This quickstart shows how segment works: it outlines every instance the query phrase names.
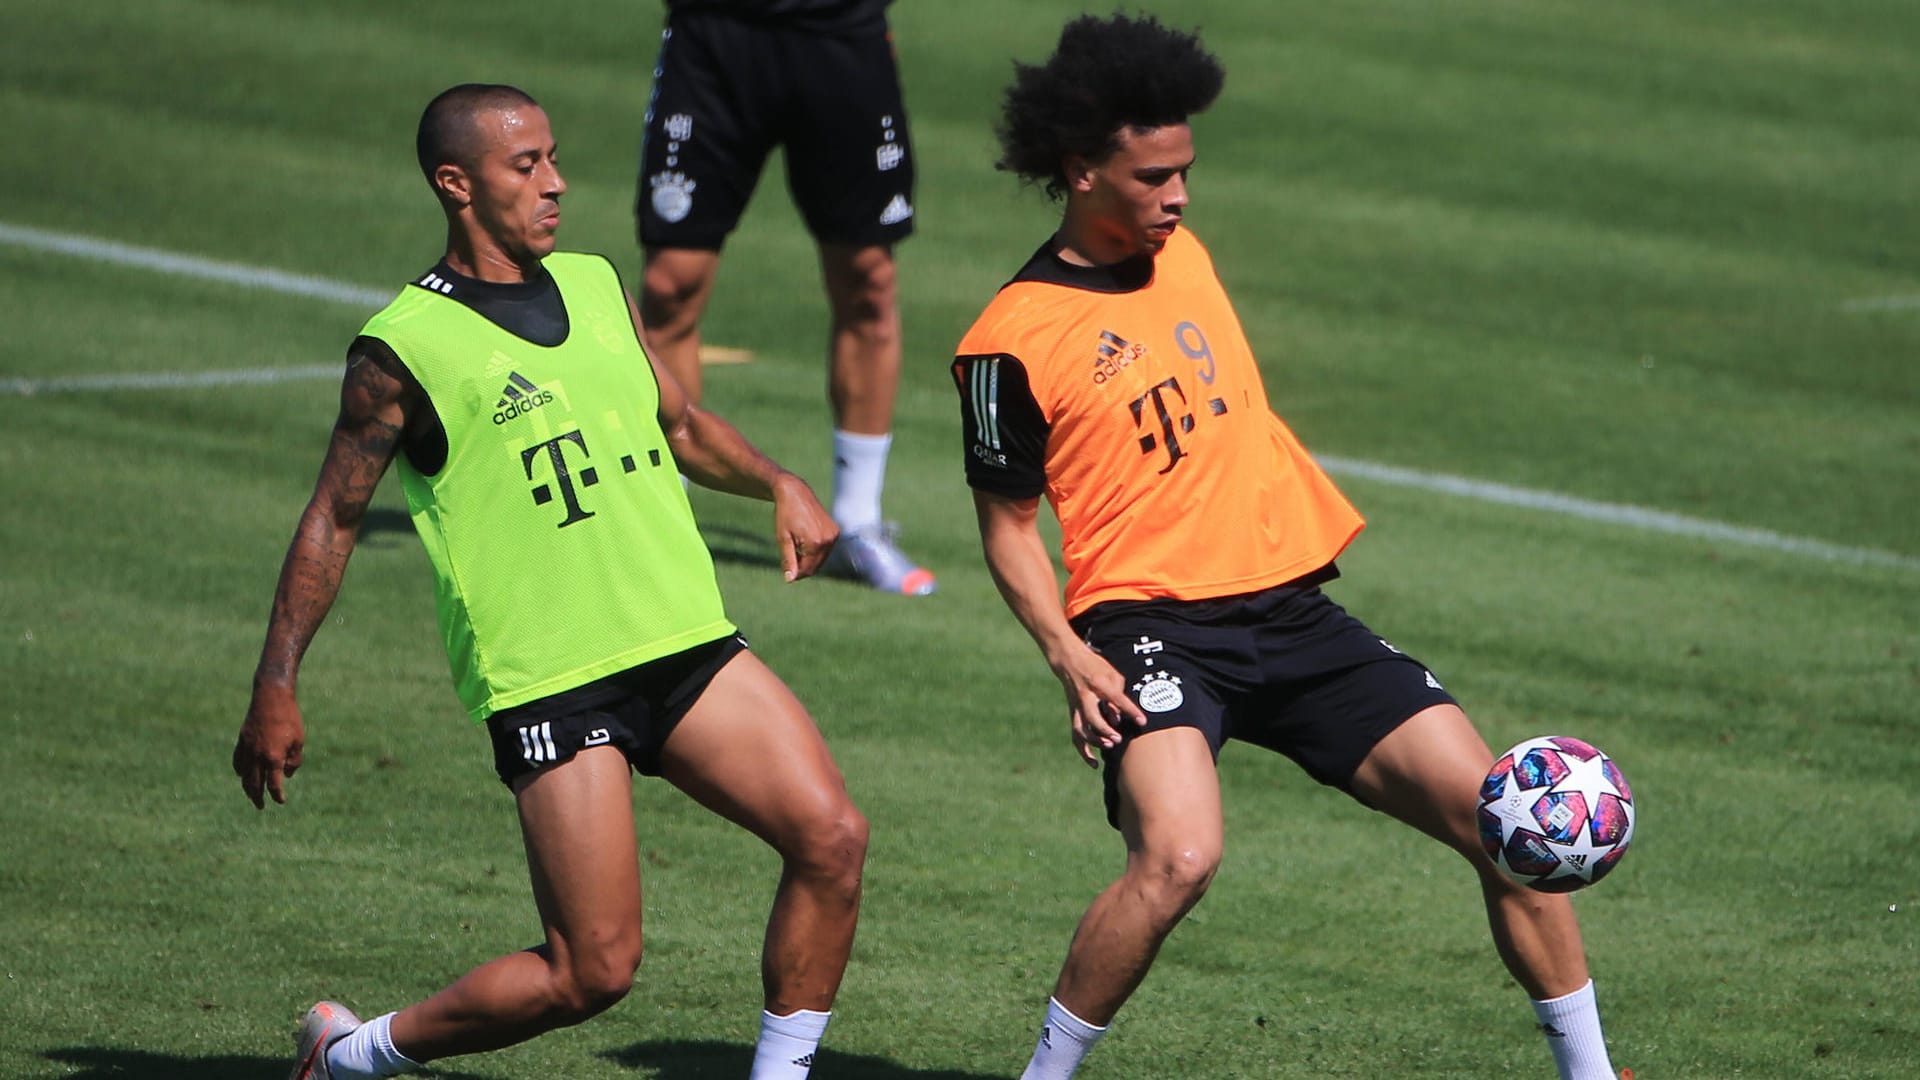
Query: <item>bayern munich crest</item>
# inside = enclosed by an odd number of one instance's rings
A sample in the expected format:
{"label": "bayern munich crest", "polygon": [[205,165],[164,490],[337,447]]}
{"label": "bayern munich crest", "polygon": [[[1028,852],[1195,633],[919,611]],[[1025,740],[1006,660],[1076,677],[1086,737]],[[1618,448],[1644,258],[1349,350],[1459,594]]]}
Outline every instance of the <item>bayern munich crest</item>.
{"label": "bayern munich crest", "polygon": [[1151,713],[1165,713],[1178,708],[1184,703],[1184,694],[1181,688],[1181,679],[1166,672],[1152,672],[1130,687],[1142,709]]}
{"label": "bayern munich crest", "polygon": [[656,214],[666,222],[677,223],[685,219],[691,210],[693,193],[698,185],[683,173],[676,171],[666,171],[654,175],[649,180],[651,206]]}

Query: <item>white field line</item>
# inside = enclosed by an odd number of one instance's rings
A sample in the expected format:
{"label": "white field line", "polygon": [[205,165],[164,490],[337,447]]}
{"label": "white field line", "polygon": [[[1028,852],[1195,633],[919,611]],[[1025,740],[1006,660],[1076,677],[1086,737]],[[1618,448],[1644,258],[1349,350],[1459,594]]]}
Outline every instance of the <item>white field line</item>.
{"label": "white field line", "polygon": [[[1611,525],[1777,551],[1821,560],[1920,571],[1920,558],[1878,550],[1852,547],[1629,505],[1587,500],[1557,493],[1334,456],[1317,457],[1330,473],[1474,500],[1569,516]],[[322,300],[376,308],[387,303],[390,293],[326,279],[206,259],[0,223],[0,243]],[[194,388],[339,378],[339,364],[284,368],[89,376],[44,380],[0,378],[0,396],[93,391]]]}
{"label": "white field line", "polygon": [[322,278],[183,255],[155,249],[137,247],[92,238],[0,223],[0,244],[79,257],[157,271],[169,275],[203,279],[298,296],[378,309],[392,299],[393,290],[376,290]]}
{"label": "white field line", "polygon": [[1905,294],[1851,299],[1841,304],[1841,310],[1852,313],[1890,311],[1920,310],[1920,294]]}
{"label": "white field line", "polygon": [[1920,558],[1874,549],[1858,548],[1630,505],[1588,500],[1547,491],[1517,487],[1493,482],[1332,456],[1317,456],[1317,461],[1331,473],[1481,501],[1546,512],[1666,534],[1755,547],[1815,558],[1823,561],[1859,564],[1920,571]]}
{"label": "white field line", "polygon": [[19,378],[0,378],[0,396],[34,396],[40,394],[129,390],[164,390],[278,383],[327,379],[338,380],[344,376],[345,363],[274,368],[238,369],[191,372],[156,372],[87,376],[34,380]]}

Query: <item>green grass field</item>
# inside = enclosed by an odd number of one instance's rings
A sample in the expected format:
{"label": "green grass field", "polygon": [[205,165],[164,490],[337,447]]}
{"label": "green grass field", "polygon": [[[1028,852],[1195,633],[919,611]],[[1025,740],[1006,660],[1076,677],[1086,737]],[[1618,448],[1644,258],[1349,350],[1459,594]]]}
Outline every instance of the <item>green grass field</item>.
{"label": "green grass field", "polygon": [[[1902,1078],[1920,1074],[1920,481],[1920,11],[1902,0],[1564,4],[1193,0],[1153,7],[1205,32],[1230,69],[1222,102],[1200,119],[1191,220],[1236,298],[1278,407],[1316,452],[1820,540],[1879,561],[1670,534],[1356,477],[1343,484],[1370,520],[1333,594],[1441,674],[1497,746],[1546,731],[1586,736],[1620,760],[1640,799],[1640,835],[1618,873],[1578,900],[1616,1064],[1661,1077]],[[227,767],[278,566],[332,421],[334,386],[312,379],[249,386],[0,393],[0,1077],[278,1078],[294,1020],[319,995],[379,1013],[537,935],[511,804],[449,690],[425,561],[389,483],[301,683],[311,743],[288,806],[253,812]],[[779,585],[763,505],[695,494],[733,615],[814,711],[874,828],[863,926],[817,1076],[875,1080],[975,1080],[1016,1075],[1074,921],[1121,863],[1092,775],[1072,759],[1056,685],[992,588],[977,554],[946,360],[971,317],[1052,226],[1053,209],[994,169],[990,121],[1012,57],[1041,58],[1073,3],[896,4],[919,171],[918,235],[901,249],[908,356],[887,505],[942,591],[911,603],[828,582]],[[563,240],[637,270],[629,207],[657,18],[649,3],[0,2],[0,106],[12,117],[0,223],[393,289],[438,257],[442,226],[410,153],[419,107],[454,81],[514,81],[548,105],[572,187]],[[1088,1079],[1550,1076],[1532,1015],[1491,952],[1471,875],[1452,856],[1254,751],[1224,756],[1229,850],[1218,881],[1080,1075]],[[757,947],[777,865],[766,851],[655,782],[639,792],[649,953],[634,995],[602,1019],[501,1054],[446,1062],[443,1078],[743,1077],[758,1009]],[[37,250],[0,241],[0,386],[70,377],[334,364],[368,309]],[[810,245],[772,172],[724,264],[708,335],[757,359],[710,372],[709,403],[825,489],[824,322]]]}

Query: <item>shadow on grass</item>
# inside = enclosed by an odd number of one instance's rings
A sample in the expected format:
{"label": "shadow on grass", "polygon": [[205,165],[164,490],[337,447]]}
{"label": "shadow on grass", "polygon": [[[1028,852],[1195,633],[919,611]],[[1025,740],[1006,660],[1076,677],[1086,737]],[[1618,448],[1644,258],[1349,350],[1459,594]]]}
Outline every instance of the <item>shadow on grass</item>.
{"label": "shadow on grass", "polygon": [[375,544],[386,542],[398,543],[403,537],[413,535],[416,531],[411,518],[407,512],[392,508],[376,507],[367,509],[362,518],[359,534],[360,539]]}
{"label": "shadow on grass", "polygon": [[[283,1075],[291,1063],[290,1056],[272,1057],[230,1055],[199,1057],[102,1047],[67,1047],[43,1051],[43,1057],[67,1068],[46,1074],[72,1080],[130,1080],[259,1080]],[[445,1080],[485,1080],[472,1074],[435,1069],[417,1075]]]}
{"label": "shadow on grass", "polygon": [[[624,1049],[606,1052],[603,1056],[620,1065],[631,1068],[652,1070],[655,1080],[737,1080],[749,1072],[753,1055],[752,1046],[708,1040],[668,1040],[637,1043]],[[840,1053],[828,1046],[821,1051],[814,1075],[844,1080],[1004,1080],[991,1074],[938,1069],[914,1069],[880,1057]]]}
{"label": "shadow on grass", "polygon": [[701,530],[715,562],[781,569],[779,554],[775,547],[771,528],[762,532],[732,526],[702,524]]}
{"label": "shadow on grass", "polygon": [[[43,1051],[42,1057],[65,1068],[45,1074],[71,1080],[255,1080],[282,1075],[289,1064],[289,1058],[233,1055],[199,1057],[102,1047],[66,1047]],[[655,1040],[604,1053],[605,1058],[625,1068],[651,1070],[656,1080],[737,1080],[748,1073],[752,1060],[751,1046],[707,1040]],[[939,1069],[915,1069],[878,1057],[835,1052],[829,1047],[821,1052],[819,1074],[842,1080],[997,1080],[988,1074]],[[472,1074],[441,1068],[432,1068],[414,1075],[439,1080],[484,1080]]]}

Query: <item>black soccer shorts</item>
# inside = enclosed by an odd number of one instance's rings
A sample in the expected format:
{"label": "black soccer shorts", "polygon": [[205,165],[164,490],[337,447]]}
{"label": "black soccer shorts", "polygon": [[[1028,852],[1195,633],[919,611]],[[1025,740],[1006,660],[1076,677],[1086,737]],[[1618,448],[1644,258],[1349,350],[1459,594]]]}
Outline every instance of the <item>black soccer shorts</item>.
{"label": "black soccer shorts", "polygon": [[486,722],[491,738],[496,773],[510,789],[521,776],[555,767],[594,745],[618,746],[635,770],[646,776],[658,775],[662,748],[669,735],[725,665],[749,646],[738,633],[601,678],[583,686],[492,714]]}
{"label": "black soccer shorts", "polygon": [[1304,579],[1254,593],[1199,601],[1160,600],[1105,602],[1074,618],[1075,630],[1127,679],[1130,694],[1149,719],[1144,728],[1125,721],[1115,725],[1124,738],[1118,746],[1103,750],[1107,820],[1118,824],[1117,771],[1132,740],[1151,731],[1184,726],[1201,730],[1216,758],[1228,738],[1286,754],[1318,782],[1347,791],[1358,767],[1385,736],[1424,708],[1456,702],[1424,665],[1379,637],[1323,593],[1318,585],[1336,575],[1332,568]]}
{"label": "black soccer shorts", "polygon": [[889,36],[879,33],[842,37],[700,11],[673,15],[663,35],[646,121],[635,206],[642,246],[718,251],[744,211],[771,149],[784,147],[789,190],[817,242],[861,246],[895,243],[912,233],[914,164],[894,53]]}

